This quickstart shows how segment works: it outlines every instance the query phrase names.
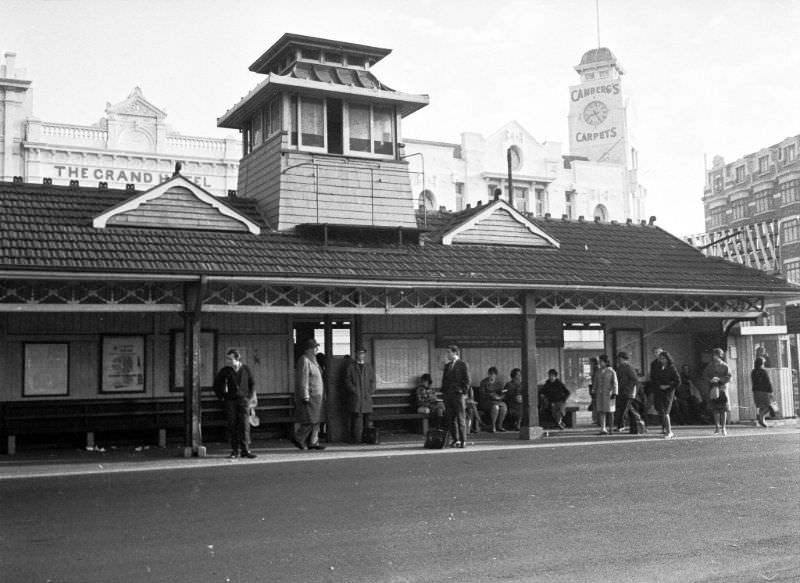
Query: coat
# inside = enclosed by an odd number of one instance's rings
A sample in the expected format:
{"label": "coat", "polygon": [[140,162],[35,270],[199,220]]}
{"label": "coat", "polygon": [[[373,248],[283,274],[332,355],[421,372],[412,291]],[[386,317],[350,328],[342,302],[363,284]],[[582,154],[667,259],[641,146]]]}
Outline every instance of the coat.
{"label": "coat", "polygon": [[[324,384],[321,370],[315,359],[310,359],[304,354],[297,360],[296,375],[295,402],[295,417],[297,422],[302,424],[319,423],[323,421],[323,406]],[[304,399],[309,399],[309,405],[304,405]]]}
{"label": "coat", "polygon": [[616,372],[610,366],[603,369],[599,369],[595,378],[595,411],[599,413],[615,413],[615,400],[611,399],[611,395],[617,395],[618,391],[618,384]]}
{"label": "coat", "polygon": [[617,366],[618,388],[620,396],[629,399],[635,399],[637,396],[637,390],[639,382],[638,375],[632,365],[626,362],[627,363],[621,363]]}
{"label": "coat", "polygon": [[446,364],[444,369],[441,388],[441,392],[445,395],[453,393],[459,393],[463,395],[467,395],[471,384],[471,380],[468,365],[460,358]]}
{"label": "coat", "polygon": [[373,409],[372,395],[374,394],[376,387],[376,376],[373,368],[369,363],[359,364],[356,360],[349,363],[345,375],[345,385],[348,392],[348,410],[352,413],[371,413]]}

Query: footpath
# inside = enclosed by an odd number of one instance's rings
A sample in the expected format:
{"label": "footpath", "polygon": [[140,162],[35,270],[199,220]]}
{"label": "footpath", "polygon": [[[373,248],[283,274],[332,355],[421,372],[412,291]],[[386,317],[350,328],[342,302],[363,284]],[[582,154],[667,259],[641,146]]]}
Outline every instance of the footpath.
{"label": "footpath", "polygon": [[286,439],[255,440],[251,450],[259,456],[254,459],[228,459],[229,448],[226,443],[207,443],[207,456],[202,458],[184,458],[182,445],[172,445],[165,448],[143,445],[98,446],[91,449],[59,448],[20,450],[14,455],[0,455],[0,480],[143,471],[157,471],[230,466],[371,457],[422,455],[463,455],[471,451],[478,452],[505,450],[509,448],[532,448],[613,446],[633,442],[646,443],[654,446],[692,439],[729,439],[780,434],[800,434],[798,419],[772,420],[769,428],[765,429],[746,422],[728,425],[728,436],[714,434],[714,427],[709,425],[673,426],[675,439],[665,440],[657,427],[643,435],[631,435],[627,433],[614,433],[610,435],[599,435],[598,427],[589,423],[565,430],[546,429],[542,437],[535,440],[521,440],[517,432],[496,433],[482,432],[470,434],[466,449],[427,450],[423,448],[423,435],[398,432],[382,432],[380,445],[358,445],[343,443],[328,443],[325,451],[299,451]]}

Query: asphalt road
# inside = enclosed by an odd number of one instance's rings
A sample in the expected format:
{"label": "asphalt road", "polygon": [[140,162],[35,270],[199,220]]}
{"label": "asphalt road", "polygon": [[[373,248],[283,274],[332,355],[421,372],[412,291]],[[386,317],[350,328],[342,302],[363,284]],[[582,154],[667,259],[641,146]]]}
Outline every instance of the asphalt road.
{"label": "asphalt road", "polygon": [[565,582],[715,582],[800,581],[800,436],[795,432],[710,439],[632,440],[563,447],[506,447],[502,449],[449,450],[430,454],[252,464],[245,462],[201,468],[7,480],[0,482],[0,579],[3,583],[64,582],[314,582],[381,583],[526,581]]}

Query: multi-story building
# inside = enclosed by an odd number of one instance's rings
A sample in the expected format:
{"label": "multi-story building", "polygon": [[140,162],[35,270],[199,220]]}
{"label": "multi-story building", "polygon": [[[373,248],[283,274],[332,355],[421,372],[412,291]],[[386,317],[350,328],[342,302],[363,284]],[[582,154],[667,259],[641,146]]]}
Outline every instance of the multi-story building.
{"label": "multi-story building", "polygon": [[[711,168],[707,170],[703,197],[706,233],[686,237],[688,242],[703,250],[706,255],[714,256],[760,269],[774,275],[781,275],[791,283],[800,283],[800,135],[795,135],[746,155],[727,164],[722,156],[714,156]],[[800,331],[800,295],[795,303],[767,305],[764,316],[752,325],[742,327],[743,332],[752,335],[754,344],[762,346],[780,362],[779,366],[790,366],[795,370],[799,369],[797,349]]]}
{"label": "multi-story building", "polygon": [[238,136],[222,139],[181,135],[166,124],[166,112],[149,102],[137,86],[122,102],[107,105],[106,115],[95,124],[85,125],[40,120],[33,115],[32,82],[26,78],[26,70],[17,68],[15,54],[8,51],[0,69],[0,178],[4,180],[21,177],[26,181],[39,182],[48,177],[55,185],[75,183],[96,186],[103,183],[113,188],[125,188],[129,184],[136,188],[150,188],[172,177],[176,163],[180,162],[187,177],[214,195],[223,196],[236,187],[241,149],[241,142]]}
{"label": "multi-story building", "polygon": [[[404,156],[409,162],[412,174],[412,184],[419,205],[431,210],[439,207],[460,210],[494,198],[497,193],[519,210],[538,216],[551,215],[576,219],[582,216],[610,220],[645,219],[646,190],[638,183],[638,154],[632,130],[631,102],[622,91],[623,69],[608,48],[587,51],[575,68],[580,76],[580,83],[569,88],[569,154],[563,154],[560,142],[540,142],[518,122],[511,121],[487,137],[471,132],[462,133],[460,143],[404,139]],[[509,173],[512,185],[509,197]]]}

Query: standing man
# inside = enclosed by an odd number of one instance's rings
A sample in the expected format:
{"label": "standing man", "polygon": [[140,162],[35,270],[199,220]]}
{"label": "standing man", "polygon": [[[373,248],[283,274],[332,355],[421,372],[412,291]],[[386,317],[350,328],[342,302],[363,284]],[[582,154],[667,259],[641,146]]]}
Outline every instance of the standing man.
{"label": "standing man", "polygon": [[447,355],[448,362],[445,366],[441,385],[445,406],[446,424],[450,431],[452,439],[450,446],[464,448],[466,443],[467,428],[466,423],[466,399],[471,383],[468,365],[460,357],[460,348],[455,345],[449,345]]}
{"label": "standing man", "polygon": [[626,352],[622,351],[617,354],[618,365],[616,370],[617,374],[620,403],[617,404],[616,408],[620,413],[616,423],[617,432],[624,431],[624,426],[628,425],[630,429],[630,433],[637,433],[640,428],[645,427],[638,410],[637,396],[638,386],[638,375],[636,371],[630,363],[630,355]]}
{"label": "standing man", "polygon": [[[299,425],[291,442],[300,449],[307,449],[324,450],[325,446],[319,444],[319,435],[323,414],[323,403],[324,385],[322,371],[316,359],[316,354],[319,344],[315,339],[311,338],[304,343],[304,352],[298,359],[296,369],[295,412],[296,421]],[[310,443],[306,447],[306,440],[310,437]]]}
{"label": "standing man", "polygon": [[366,360],[367,351],[364,347],[360,347],[357,352],[355,360],[350,362],[345,372],[345,384],[348,391],[348,406],[350,414],[350,438],[352,443],[365,442],[364,429],[371,426],[369,418],[373,410],[372,397],[376,388],[376,378],[374,369]]}
{"label": "standing man", "polygon": [[238,350],[230,349],[225,356],[227,364],[218,373],[215,378],[213,387],[216,394],[223,402],[231,446],[230,458],[235,459],[240,456],[246,458],[253,458],[258,457],[249,450],[250,436],[249,409],[258,405],[251,370],[241,361],[241,355]]}

